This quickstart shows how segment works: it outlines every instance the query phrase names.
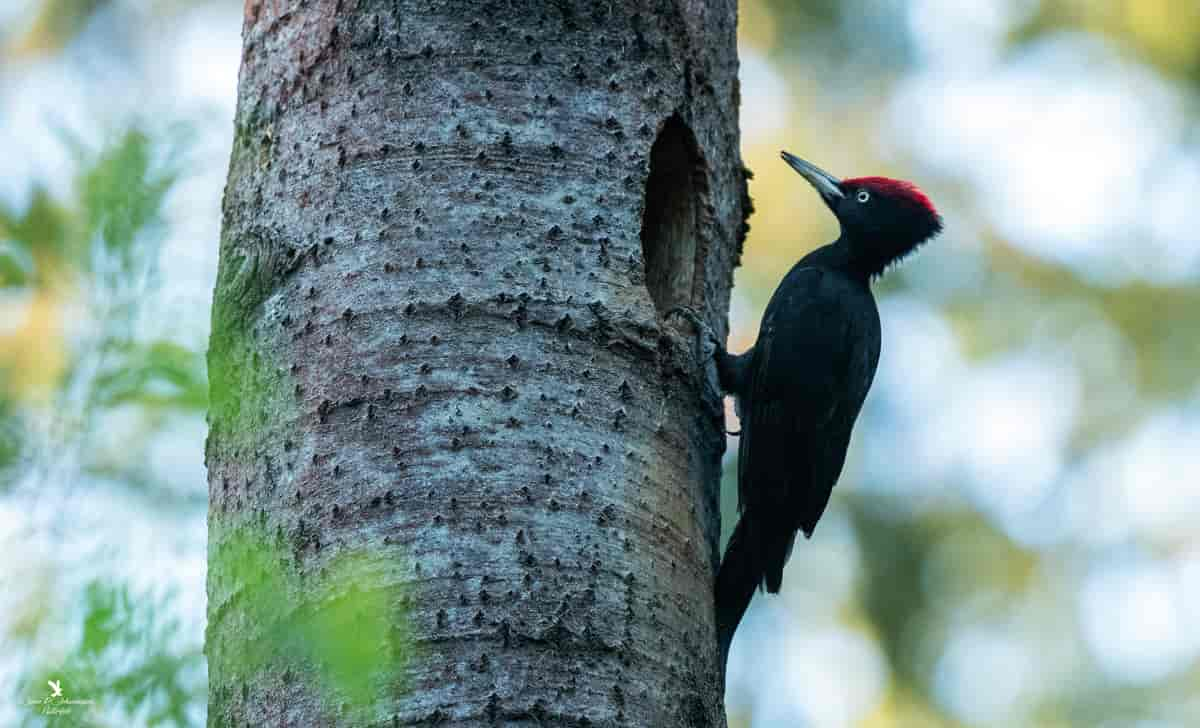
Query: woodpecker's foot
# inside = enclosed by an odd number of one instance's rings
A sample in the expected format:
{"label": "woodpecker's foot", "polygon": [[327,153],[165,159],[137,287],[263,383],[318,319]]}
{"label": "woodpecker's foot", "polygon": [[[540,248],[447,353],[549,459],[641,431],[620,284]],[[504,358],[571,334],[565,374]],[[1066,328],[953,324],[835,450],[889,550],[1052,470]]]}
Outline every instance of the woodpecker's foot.
{"label": "woodpecker's foot", "polygon": [[677,315],[682,316],[690,321],[697,329],[708,341],[713,346],[714,351],[723,349],[722,344],[712,329],[702,317],[692,308],[685,306],[679,306],[672,309],[665,314],[664,318],[668,320]]}
{"label": "woodpecker's foot", "polygon": [[[697,360],[703,366],[709,361],[718,361],[725,353],[724,347],[713,330],[698,312],[688,306],[680,306],[672,309],[665,314],[664,318],[668,320],[677,315],[688,319],[698,331],[699,335],[697,342]],[[720,378],[718,369],[718,383]]]}
{"label": "woodpecker's foot", "polygon": [[[719,385],[720,379],[719,369],[716,365],[720,357],[725,355],[724,346],[708,323],[692,308],[685,306],[678,306],[665,313],[664,319],[668,320],[677,315],[687,318],[695,327],[700,335],[697,340],[697,350],[696,359],[703,372],[700,376],[709,391],[704,398],[714,419],[724,420],[724,411],[721,405],[722,393]],[[707,368],[711,362],[714,368],[711,373]]]}

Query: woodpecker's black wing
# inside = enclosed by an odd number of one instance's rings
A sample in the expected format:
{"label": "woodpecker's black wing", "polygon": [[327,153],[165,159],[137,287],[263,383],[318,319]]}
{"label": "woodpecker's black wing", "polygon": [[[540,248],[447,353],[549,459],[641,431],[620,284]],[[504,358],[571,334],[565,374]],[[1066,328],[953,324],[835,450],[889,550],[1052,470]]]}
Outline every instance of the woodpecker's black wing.
{"label": "woodpecker's black wing", "polygon": [[879,357],[880,332],[877,308],[866,284],[829,268],[805,266],[803,262],[788,273],[767,307],[749,370],[747,409],[739,446],[739,505],[758,554],[760,577],[770,592],[776,592],[798,529],[810,535],[825,508],[843,466],[850,434],[872,381]]}

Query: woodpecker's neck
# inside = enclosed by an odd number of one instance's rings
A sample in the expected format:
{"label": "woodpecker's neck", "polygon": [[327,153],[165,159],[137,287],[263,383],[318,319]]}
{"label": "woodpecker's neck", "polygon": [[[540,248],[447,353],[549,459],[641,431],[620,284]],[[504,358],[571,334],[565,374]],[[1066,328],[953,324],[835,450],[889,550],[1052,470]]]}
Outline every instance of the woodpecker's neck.
{"label": "woodpecker's neck", "polygon": [[856,280],[861,280],[865,285],[869,280],[869,275],[861,271],[855,264],[850,247],[840,237],[839,239],[814,250],[803,257],[797,265],[805,267],[812,266],[838,271]]}
{"label": "woodpecker's neck", "polygon": [[923,243],[927,237],[916,240],[890,236],[868,239],[851,236],[843,232],[842,236],[830,246],[838,249],[838,256],[845,271],[857,278],[869,281],[880,276],[889,268],[899,262]]}

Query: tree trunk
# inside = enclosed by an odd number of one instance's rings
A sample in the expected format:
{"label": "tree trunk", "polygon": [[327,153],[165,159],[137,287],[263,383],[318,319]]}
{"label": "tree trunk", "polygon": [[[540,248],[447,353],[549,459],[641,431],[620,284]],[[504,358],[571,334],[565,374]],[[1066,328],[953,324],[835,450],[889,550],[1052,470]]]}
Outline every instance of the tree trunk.
{"label": "tree trunk", "polygon": [[[686,324],[662,319],[668,308],[685,303],[703,311],[721,334],[749,206],[738,148],[734,0],[589,1],[247,0],[235,143],[227,188],[211,342],[209,622],[210,725],[537,725],[724,726],[712,607],[719,526],[718,493],[722,424]],[[319,680],[349,647],[392,662],[394,670],[372,676],[365,715],[353,718],[346,685]],[[347,594],[385,594],[390,632],[376,644],[367,614]],[[326,578],[346,554],[356,554],[362,569],[351,584]],[[245,533],[268,550],[265,560],[247,557]]]}

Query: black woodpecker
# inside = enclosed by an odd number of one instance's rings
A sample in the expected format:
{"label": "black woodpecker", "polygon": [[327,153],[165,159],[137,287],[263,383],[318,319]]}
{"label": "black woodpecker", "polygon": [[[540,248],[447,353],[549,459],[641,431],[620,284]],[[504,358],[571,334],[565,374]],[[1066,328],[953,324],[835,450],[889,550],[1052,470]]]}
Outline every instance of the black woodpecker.
{"label": "black woodpecker", "polygon": [[782,159],[814,187],[841,224],[840,238],[806,255],[788,272],[766,306],[755,346],[741,355],[729,355],[718,342],[714,353],[722,390],[734,396],[741,421],[738,474],[739,518],[719,568],[715,598],[721,664],[724,668],[734,633],[757,587],[776,594],[798,530],[810,537],[827,504],[844,463],[851,432],[874,377],[880,352],[881,334],[878,310],[868,283],[942,230],[942,220],[927,196],[911,183],[880,177],[838,179],[806,161],[782,151]]}

